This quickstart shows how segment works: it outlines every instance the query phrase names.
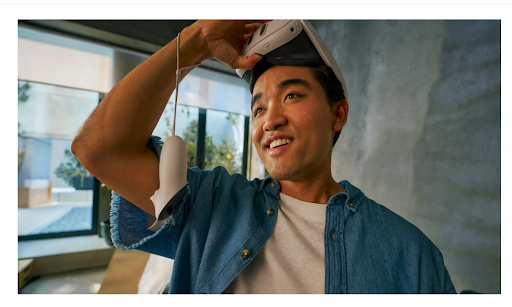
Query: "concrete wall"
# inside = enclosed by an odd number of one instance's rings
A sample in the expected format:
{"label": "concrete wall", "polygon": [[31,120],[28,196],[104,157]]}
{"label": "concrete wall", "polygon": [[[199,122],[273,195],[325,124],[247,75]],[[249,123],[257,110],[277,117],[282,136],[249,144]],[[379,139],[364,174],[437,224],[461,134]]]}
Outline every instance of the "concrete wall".
{"label": "concrete wall", "polygon": [[361,188],[365,194],[403,217],[421,229],[443,253],[447,269],[458,292],[469,289],[485,293],[501,293],[501,207],[500,155],[501,147],[500,98],[501,84],[500,47],[500,21],[312,21],[314,25],[333,53],[344,75],[348,88],[350,109],[347,123],[334,150],[332,170],[335,180],[347,180]]}

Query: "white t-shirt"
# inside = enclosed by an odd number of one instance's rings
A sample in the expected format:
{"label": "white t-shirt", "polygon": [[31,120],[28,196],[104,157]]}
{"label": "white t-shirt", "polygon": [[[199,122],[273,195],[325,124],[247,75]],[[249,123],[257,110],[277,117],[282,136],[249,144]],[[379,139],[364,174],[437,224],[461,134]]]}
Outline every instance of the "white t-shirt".
{"label": "white t-shirt", "polygon": [[326,204],[321,204],[305,202],[280,193],[279,207],[276,225],[270,237],[264,246],[255,257],[227,288],[223,293],[258,293],[262,294],[279,293],[325,293],[325,252],[324,237],[326,214]]}

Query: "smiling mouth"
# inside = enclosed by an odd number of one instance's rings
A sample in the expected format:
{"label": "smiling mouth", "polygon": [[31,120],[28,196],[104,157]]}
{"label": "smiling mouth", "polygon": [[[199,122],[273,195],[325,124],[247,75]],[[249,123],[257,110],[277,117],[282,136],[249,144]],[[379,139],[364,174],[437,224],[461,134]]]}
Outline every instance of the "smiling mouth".
{"label": "smiling mouth", "polygon": [[[292,140],[286,140],[286,142],[283,142],[285,140],[277,140],[273,142],[268,146],[267,145],[268,154],[271,156],[279,156],[285,152],[287,151],[287,147],[290,145],[291,141]],[[278,142],[279,141],[280,141],[282,142]]]}
{"label": "smiling mouth", "polygon": [[267,148],[271,149],[276,148],[289,144],[292,141],[289,139],[277,139],[279,140],[274,140]]}

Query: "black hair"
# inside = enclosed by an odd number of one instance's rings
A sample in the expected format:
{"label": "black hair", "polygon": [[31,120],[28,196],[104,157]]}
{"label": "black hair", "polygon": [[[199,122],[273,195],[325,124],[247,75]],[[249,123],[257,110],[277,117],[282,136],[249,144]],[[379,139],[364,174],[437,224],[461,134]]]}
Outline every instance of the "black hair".
{"label": "black hair", "polygon": [[[331,107],[336,103],[341,100],[345,99],[344,91],[341,83],[336,76],[332,69],[328,67],[323,63],[318,66],[309,66],[312,72],[313,76],[320,84],[324,90],[328,102]],[[333,141],[333,148],[336,143],[340,135],[341,130],[335,133]]]}

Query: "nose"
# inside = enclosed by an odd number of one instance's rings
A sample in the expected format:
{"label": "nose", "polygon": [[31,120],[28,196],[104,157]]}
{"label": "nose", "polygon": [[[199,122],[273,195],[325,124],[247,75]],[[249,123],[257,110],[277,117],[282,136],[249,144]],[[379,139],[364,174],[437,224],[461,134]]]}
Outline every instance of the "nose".
{"label": "nose", "polygon": [[283,111],[282,106],[278,103],[271,103],[267,106],[267,110],[265,113],[265,121],[263,127],[264,131],[272,131],[276,130],[280,127],[286,125],[287,121],[287,119]]}

